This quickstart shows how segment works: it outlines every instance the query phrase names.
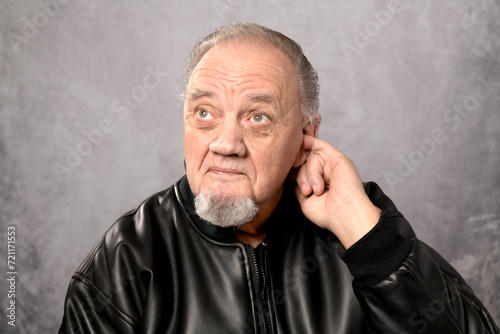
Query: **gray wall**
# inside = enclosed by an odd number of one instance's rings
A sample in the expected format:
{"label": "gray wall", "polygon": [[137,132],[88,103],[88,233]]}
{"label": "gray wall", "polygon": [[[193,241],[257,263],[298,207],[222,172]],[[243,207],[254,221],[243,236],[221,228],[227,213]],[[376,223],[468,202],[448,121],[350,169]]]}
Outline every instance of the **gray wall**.
{"label": "gray wall", "polygon": [[[322,124],[319,137],[332,143],[353,159],[363,179],[377,181],[414,226],[417,234],[456,266],[499,322],[500,238],[500,112],[500,3],[492,0],[407,1],[389,16],[376,13],[391,6],[389,1],[254,1],[246,0],[186,1],[63,1],[44,10],[38,1],[3,0],[0,16],[0,169],[1,245],[5,245],[7,226],[17,226],[17,328],[6,326],[7,291],[4,279],[6,271],[6,246],[1,246],[0,332],[39,333],[55,332],[60,322],[64,297],[71,275],[94,244],[115,219],[153,193],[169,186],[183,175],[182,134],[182,104],[176,96],[181,91],[182,73],[190,50],[195,41],[223,23],[253,20],[276,29],[299,41],[320,75]],[[143,78],[158,67],[164,73],[154,87],[144,88]],[[89,147],[84,132],[101,127],[105,132]],[[84,154],[79,161],[71,151],[79,149]],[[132,94],[131,107],[123,107]],[[486,91],[483,81],[491,81]]]}

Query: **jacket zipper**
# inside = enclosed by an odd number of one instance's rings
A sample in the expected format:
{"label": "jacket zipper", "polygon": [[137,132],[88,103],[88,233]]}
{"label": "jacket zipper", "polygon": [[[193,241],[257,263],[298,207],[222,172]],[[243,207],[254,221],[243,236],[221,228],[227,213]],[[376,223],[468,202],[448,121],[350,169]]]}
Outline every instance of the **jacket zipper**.
{"label": "jacket zipper", "polygon": [[257,285],[257,291],[258,307],[262,321],[263,329],[265,334],[269,333],[268,329],[269,325],[267,316],[262,303],[266,298],[267,284],[266,280],[265,259],[266,244],[267,243],[263,242],[257,255],[255,249],[250,247],[254,266],[256,271]]}

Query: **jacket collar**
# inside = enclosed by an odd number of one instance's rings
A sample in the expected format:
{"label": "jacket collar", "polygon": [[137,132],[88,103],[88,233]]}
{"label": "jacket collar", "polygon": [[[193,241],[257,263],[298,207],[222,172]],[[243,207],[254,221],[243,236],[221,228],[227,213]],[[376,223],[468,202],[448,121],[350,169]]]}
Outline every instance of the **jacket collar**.
{"label": "jacket collar", "polygon": [[[266,239],[269,240],[279,239],[275,241],[286,239],[289,233],[296,228],[299,221],[305,219],[299,205],[294,193],[295,183],[287,179],[285,183],[283,194],[276,208],[271,216],[266,223],[268,230]],[[198,216],[195,210],[194,201],[195,197],[191,189],[188,180],[185,174],[177,184],[181,199],[194,224],[205,234],[209,237],[219,242],[228,243],[239,242],[233,232],[235,228],[224,228],[214,225]]]}
{"label": "jacket collar", "polygon": [[222,242],[230,243],[237,242],[237,239],[232,231],[233,231],[233,228],[224,228],[214,225],[198,216],[195,210],[194,201],[195,196],[191,189],[186,175],[185,174],[178,183],[178,187],[183,201],[186,208],[192,220],[197,227],[204,233],[213,239]]}

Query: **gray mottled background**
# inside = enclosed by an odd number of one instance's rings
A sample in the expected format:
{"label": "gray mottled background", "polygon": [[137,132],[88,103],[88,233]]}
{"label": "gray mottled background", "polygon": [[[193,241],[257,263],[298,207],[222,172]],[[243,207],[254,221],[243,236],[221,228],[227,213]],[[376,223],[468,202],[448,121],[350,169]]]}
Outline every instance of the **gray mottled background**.
{"label": "gray mottled background", "polygon": [[[336,145],[354,160],[363,179],[377,181],[411,222],[419,236],[455,265],[499,322],[500,276],[500,111],[500,2],[491,0],[404,1],[390,17],[386,14],[390,1],[284,1],[219,0],[215,1],[133,1],[3,0],[0,15],[0,163],[1,255],[0,332],[41,333],[56,332],[62,316],[63,299],[72,273],[105,230],[120,216],[151,194],[167,187],[183,175],[182,134],[182,104],[177,98],[187,57],[194,42],[220,25],[234,21],[256,21],[276,29],[299,41],[320,75],[322,124],[319,137]],[[14,224],[17,228],[17,327],[6,326],[6,228]],[[156,69],[164,73],[152,88],[144,89],[143,78]],[[89,144],[84,133],[100,126],[108,131]],[[86,154],[77,160],[74,149]]]}

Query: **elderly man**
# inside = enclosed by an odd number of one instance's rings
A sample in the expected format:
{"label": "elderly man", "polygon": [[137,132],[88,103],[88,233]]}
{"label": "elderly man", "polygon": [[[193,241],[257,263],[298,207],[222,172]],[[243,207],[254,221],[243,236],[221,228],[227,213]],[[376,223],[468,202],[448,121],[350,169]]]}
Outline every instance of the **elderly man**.
{"label": "elderly man", "polygon": [[442,333],[498,333],[498,328],[480,302],[456,271],[434,251],[416,238],[408,222],[375,184],[361,182],[353,163],[333,146],[317,138],[319,124],[317,75],[298,44],[277,32],[255,24],[238,23],[220,28],[197,44],[192,52],[186,73],[184,120],[184,147],[186,175],[171,187],[149,198],[136,209],[122,216],[105,234],[73,276],[67,295],[61,333],[390,333],[417,332]]}

